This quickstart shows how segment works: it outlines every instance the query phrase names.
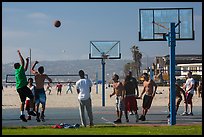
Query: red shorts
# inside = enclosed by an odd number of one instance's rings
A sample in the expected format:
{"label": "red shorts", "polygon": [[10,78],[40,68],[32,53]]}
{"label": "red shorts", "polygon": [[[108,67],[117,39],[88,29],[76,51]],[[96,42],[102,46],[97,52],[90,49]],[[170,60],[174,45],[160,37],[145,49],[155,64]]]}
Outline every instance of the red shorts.
{"label": "red shorts", "polygon": [[126,96],[125,99],[125,109],[128,111],[137,111],[138,110],[136,98],[135,96]]}
{"label": "red shorts", "polygon": [[26,100],[25,109],[26,110],[30,110],[30,100]]}

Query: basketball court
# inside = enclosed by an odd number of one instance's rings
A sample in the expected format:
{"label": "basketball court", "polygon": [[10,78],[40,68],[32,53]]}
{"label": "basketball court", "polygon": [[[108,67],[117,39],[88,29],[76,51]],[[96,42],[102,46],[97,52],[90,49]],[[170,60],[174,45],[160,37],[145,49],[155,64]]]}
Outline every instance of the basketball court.
{"label": "basketball court", "polygon": [[[19,118],[19,108],[13,109],[2,109],[2,127],[6,127],[33,126],[50,126],[62,123],[73,124],[79,123],[80,125],[80,120],[79,111],[78,107],[72,108],[69,107],[65,108],[48,108],[46,109],[45,118],[45,122],[37,122],[33,116],[32,120],[27,122],[22,122]],[[122,117],[122,124],[115,124],[112,122],[116,119],[115,108],[116,107],[107,106],[105,107],[93,107],[93,111],[94,123],[96,126],[99,125],[115,125],[115,126],[119,125],[132,126],[132,125],[137,126],[142,125],[153,126],[157,125],[158,126],[169,126],[167,117],[168,113],[166,110],[167,110],[165,106],[152,106],[148,113],[146,117],[146,121],[140,121],[136,123],[135,120],[135,116],[133,115],[129,115],[129,122],[128,124],[125,120],[124,114]],[[183,116],[177,115],[176,124],[177,125],[185,125],[202,124],[202,106],[194,106],[194,116]],[[183,112],[184,111],[180,110],[178,112],[179,114]],[[141,114],[139,109],[139,115]],[[87,123],[88,121],[88,116],[87,118]]]}
{"label": "basketball court", "polygon": [[[167,41],[167,44],[170,48],[170,69],[171,67],[170,74],[171,98],[171,104],[170,108],[171,112],[170,121],[166,118],[167,114],[166,107],[151,107],[148,113],[145,121],[140,121],[136,124],[134,116],[129,116],[130,122],[126,124],[124,116],[122,120],[122,124],[135,125],[144,124],[148,125],[149,124],[154,125],[156,124],[161,125],[188,124],[198,124],[202,123],[202,106],[194,106],[194,116],[183,116],[175,115],[175,94],[174,96],[175,83],[174,79],[175,75],[175,52],[176,40],[194,40],[193,15],[193,8],[164,8],[160,9],[139,9],[139,41]],[[47,108],[45,117],[46,121],[44,122],[37,122],[34,117],[30,122],[24,123],[26,122],[21,122],[18,116],[19,114],[19,109],[2,109],[2,127],[11,126],[26,126],[49,125],[53,125],[61,123],[67,123],[71,124],[75,123],[80,123],[80,120],[78,107],[72,108],[68,107],[66,108]],[[121,59],[120,46],[120,41],[90,41],[90,48],[89,59],[100,59],[102,67],[102,106],[105,106],[105,59]],[[112,124],[116,117],[114,107],[93,107],[94,125],[101,124]]]}

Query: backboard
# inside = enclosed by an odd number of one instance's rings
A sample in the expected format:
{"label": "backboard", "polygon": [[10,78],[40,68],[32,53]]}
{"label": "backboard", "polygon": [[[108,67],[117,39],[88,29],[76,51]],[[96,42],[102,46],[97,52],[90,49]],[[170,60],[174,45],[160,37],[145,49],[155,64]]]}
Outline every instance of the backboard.
{"label": "backboard", "polygon": [[89,59],[119,59],[121,58],[120,47],[120,41],[90,41],[90,48]]}
{"label": "backboard", "polygon": [[157,8],[153,9],[139,9],[139,41],[164,41],[164,34],[167,34],[170,30],[170,23],[175,23],[175,24],[179,23],[175,30],[176,32],[176,40],[194,40],[194,33],[193,14],[193,8]]}

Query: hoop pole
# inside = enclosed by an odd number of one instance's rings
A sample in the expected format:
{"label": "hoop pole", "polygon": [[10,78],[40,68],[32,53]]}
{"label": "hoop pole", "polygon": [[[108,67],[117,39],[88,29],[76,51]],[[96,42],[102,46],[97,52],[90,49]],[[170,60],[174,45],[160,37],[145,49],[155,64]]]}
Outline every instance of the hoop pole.
{"label": "hoop pole", "polygon": [[154,73],[151,66],[150,68],[150,79],[153,80],[154,80],[154,76],[153,78],[154,75]]}
{"label": "hoop pole", "polygon": [[96,76],[96,94],[98,94],[98,69],[97,67]]}
{"label": "hoop pole", "polygon": [[102,66],[102,106],[105,106],[105,59],[103,59],[101,60]]}
{"label": "hoop pole", "polygon": [[31,77],[31,47],[30,49],[30,79]]}
{"label": "hoop pole", "polygon": [[170,123],[168,124],[173,125],[177,124],[176,123],[176,116],[175,101],[175,95],[176,97],[175,90],[175,48],[176,44],[175,29],[175,23],[171,23],[171,27],[170,40]]}

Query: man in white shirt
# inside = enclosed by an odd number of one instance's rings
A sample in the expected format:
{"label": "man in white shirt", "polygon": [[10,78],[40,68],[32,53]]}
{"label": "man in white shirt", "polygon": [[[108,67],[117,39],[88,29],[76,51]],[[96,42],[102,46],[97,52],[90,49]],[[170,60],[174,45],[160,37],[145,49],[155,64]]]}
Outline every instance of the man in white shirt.
{"label": "man in white shirt", "polygon": [[86,110],[89,118],[90,123],[90,127],[93,126],[93,121],[92,106],[91,95],[90,95],[92,84],[91,80],[90,80],[87,78],[85,78],[85,74],[83,70],[81,70],[79,71],[80,81],[79,79],[76,83],[76,87],[78,95],[78,99],[80,106],[79,105],[80,117],[82,125],[86,127],[85,109],[86,106]]}
{"label": "man in white shirt", "polygon": [[[184,108],[185,110],[182,115],[193,115],[192,111],[193,107],[192,102],[192,98],[194,94],[194,91],[195,81],[192,77],[192,73],[190,70],[187,75],[187,79],[185,85],[184,83],[183,89],[185,90],[186,94],[186,100],[188,102],[184,104]],[[187,113],[188,104],[190,104],[190,109],[189,113]]]}

